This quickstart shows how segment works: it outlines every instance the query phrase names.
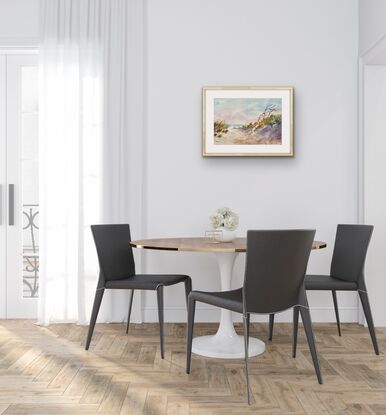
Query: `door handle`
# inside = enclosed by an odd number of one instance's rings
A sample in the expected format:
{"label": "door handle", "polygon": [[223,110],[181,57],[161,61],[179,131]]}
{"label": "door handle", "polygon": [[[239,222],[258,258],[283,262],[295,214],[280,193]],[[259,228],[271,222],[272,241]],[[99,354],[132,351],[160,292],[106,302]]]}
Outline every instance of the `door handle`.
{"label": "door handle", "polygon": [[8,210],[9,224],[10,226],[14,226],[14,184],[9,184],[8,201]]}

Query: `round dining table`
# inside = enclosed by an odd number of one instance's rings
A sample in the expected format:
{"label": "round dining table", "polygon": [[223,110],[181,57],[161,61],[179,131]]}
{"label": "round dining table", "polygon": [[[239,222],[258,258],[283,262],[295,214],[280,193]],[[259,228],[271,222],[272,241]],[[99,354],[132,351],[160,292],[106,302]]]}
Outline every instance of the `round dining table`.
{"label": "round dining table", "polygon": [[[137,248],[154,250],[186,252],[209,253],[214,254],[219,267],[220,275],[221,291],[226,291],[231,290],[232,271],[237,254],[246,252],[246,238],[237,238],[230,242],[214,242],[205,237],[168,238],[137,240],[131,241],[130,246]],[[193,339],[192,352],[206,357],[225,358],[244,358],[244,337],[237,334],[234,328],[232,317],[232,312],[221,308],[221,317],[219,326],[216,334],[196,337]],[[259,339],[250,336],[249,343],[249,356],[255,356],[265,352],[265,343]],[[325,242],[319,241],[314,241],[312,249],[315,250],[324,248],[327,246]]]}

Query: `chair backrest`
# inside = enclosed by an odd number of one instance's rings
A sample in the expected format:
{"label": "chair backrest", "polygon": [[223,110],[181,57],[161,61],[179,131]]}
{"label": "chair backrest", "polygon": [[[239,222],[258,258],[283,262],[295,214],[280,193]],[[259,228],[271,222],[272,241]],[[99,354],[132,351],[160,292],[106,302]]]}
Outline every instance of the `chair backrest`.
{"label": "chair backrest", "polygon": [[373,225],[340,224],[337,227],[336,237],[331,265],[330,275],[337,279],[354,282],[358,282],[363,276],[363,271],[369,243],[372,235],[373,229]]}
{"label": "chair backrest", "polygon": [[250,230],[247,234],[247,246],[245,276],[243,289],[244,311],[248,313],[272,313],[284,310],[298,304],[299,294],[303,288],[306,269],[315,233],[315,230]]}
{"label": "chair backrest", "polygon": [[100,267],[101,278],[105,281],[116,280],[123,279],[135,274],[135,266],[133,254],[130,244],[131,239],[130,232],[130,228],[128,224],[109,224],[107,225],[92,225],[91,228],[95,243]]}

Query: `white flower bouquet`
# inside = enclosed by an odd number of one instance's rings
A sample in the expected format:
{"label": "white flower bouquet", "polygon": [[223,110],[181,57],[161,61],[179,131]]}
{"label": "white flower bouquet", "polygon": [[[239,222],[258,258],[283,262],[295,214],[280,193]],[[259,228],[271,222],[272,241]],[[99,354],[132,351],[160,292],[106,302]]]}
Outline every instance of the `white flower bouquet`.
{"label": "white flower bouquet", "polygon": [[228,230],[232,231],[236,230],[239,223],[239,218],[237,214],[233,212],[227,207],[223,207],[216,210],[216,212],[212,215],[209,218],[212,225],[215,229],[222,227]]}

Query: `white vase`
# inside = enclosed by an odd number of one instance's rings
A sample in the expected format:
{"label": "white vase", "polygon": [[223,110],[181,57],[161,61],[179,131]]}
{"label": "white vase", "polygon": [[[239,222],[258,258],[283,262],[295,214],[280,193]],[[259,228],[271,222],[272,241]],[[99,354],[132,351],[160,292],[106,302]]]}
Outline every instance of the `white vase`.
{"label": "white vase", "polygon": [[222,232],[221,239],[222,242],[232,242],[236,237],[236,230],[231,230],[227,229],[224,227],[219,227],[215,229]]}

